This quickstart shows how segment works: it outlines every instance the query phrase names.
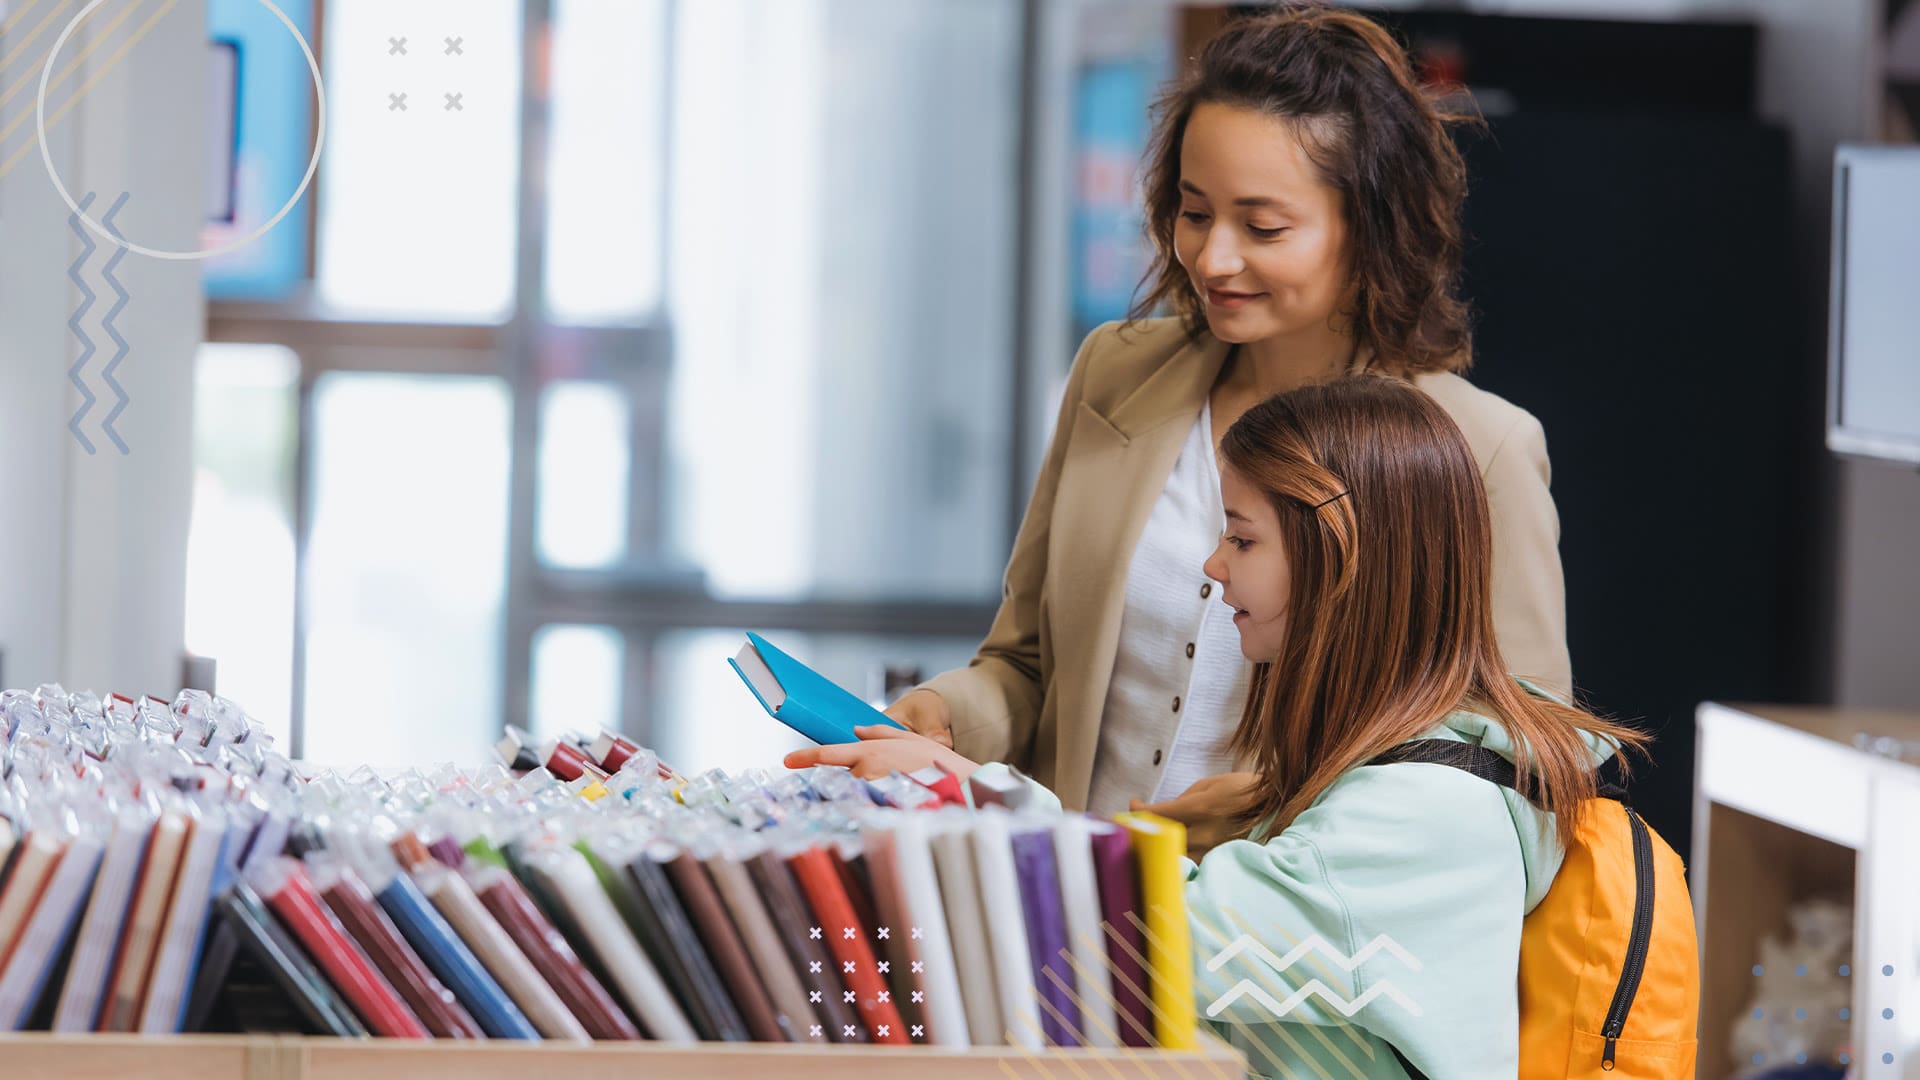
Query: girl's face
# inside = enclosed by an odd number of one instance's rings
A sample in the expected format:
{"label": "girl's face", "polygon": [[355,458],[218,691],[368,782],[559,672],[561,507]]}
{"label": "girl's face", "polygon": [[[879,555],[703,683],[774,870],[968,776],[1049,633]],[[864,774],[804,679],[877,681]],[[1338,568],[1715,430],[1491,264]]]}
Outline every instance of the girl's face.
{"label": "girl's face", "polygon": [[1221,584],[1221,599],[1235,611],[1234,622],[1239,632],[1243,656],[1257,664],[1276,660],[1285,641],[1287,615],[1290,602],[1290,568],[1279,533],[1278,519],[1269,500],[1224,463],[1220,468],[1223,500],[1226,511],[1226,528],[1219,545],[1203,566],[1204,573]]}
{"label": "girl's face", "polygon": [[1182,207],[1174,229],[1174,251],[1201,299],[1211,332],[1224,342],[1243,344],[1306,333],[1324,333],[1349,288],[1346,252],[1347,233],[1339,191],[1323,183],[1301,144],[1293,122],[1250,109],[1211,103],[1198,106],[1187,121],[1180,152]]}

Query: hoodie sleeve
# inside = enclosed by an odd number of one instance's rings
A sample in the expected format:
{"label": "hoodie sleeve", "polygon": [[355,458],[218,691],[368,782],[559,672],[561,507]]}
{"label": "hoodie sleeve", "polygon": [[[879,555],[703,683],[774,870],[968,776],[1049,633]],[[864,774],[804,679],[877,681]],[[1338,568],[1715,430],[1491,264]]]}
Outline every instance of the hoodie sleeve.
{"label": "hoodie sleeve", "polygon": [[1244,840],[1223,844],[1190,869],[1186,894],[1193,937],[1198,1010],[1217,1025],[1247,1028],[1250,1065],[1258,1072],[1279,1071],[1288,1060],[1346,1058],[1367,1074],[1373,1051],[1356,1027],[1392,1044],[1432,1078],[1513,1075],[1518,1040],[1516,980],[1525,888],[1523,848],[1501,789],[1446,766],[1412,763],[1351,771],[1284,831],[1262,843]]}

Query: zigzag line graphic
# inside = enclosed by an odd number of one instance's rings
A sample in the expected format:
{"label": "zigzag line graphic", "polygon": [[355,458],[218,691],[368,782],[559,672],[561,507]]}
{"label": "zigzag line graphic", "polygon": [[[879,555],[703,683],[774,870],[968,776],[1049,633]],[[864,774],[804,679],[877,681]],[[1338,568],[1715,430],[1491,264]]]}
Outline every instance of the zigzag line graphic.
{"label": "zigzag line graphic", "polygon": [[[103,268],[102,275],[118,297],[102,320],[102,328],[115,344],[116,351],[103,370],[103,379],[118,399],[101,426],[123,455],[131,452],[114,427],[114,423],[126,409],[130,398],[114,377],[114,372],[130,351],[128,344],[114,326],[114,321],[129,301],[129,295],[114,275],[115,266],[128,254],[126,246],[116,246]],[[102,223],[115,239],[122,239],[114,222],[114,218],[128,200],[130,193],[123,192],[103,217]]]}
{"label": "zigzag line graphic", "polygon": [[[81,431],[80,424],[97,399],[81,378],[82,371],[95,352],[95,344],[82,328],[80,321],[95,301],[95,293],[83,280],[79,270],[97,248],[86,229],[80,222],[78,214],[70,214],[69,226],[85,245],[84,250],[68,269],[68,275],[82,294],[83,300],[68,321],[69,330],[81,341],[81,352],[69,370],[69,380],[81,391],[82,403],[68,423],[69,430],[90,456],[96,452],[95,446]],[[77,203],[83,213],[95,198],[90,191]]]}
{"label": "zigzag line graphic", "polygon": [[1421,971],[1424,965],[1385,933],[1378,936],[1348,958],[1318,934],[1309,935],[1283,957],[1277,957],[1251,934],[1242,934],[1207,963],[1208,971],[1216,971],[1244,951],[1264,960],[1277,971],[1283,972],[1312,951],[1318,951],[1349,973],[1381,951],[1389,952],[1410,970]]}
{"label": "zigzag line graphic", "polygon": [[1209,1018],[1214,1018],[1242,997],[1251,997],[1268,1008],[1276,1018],[1286,1016],[1303,1001],[1309,997],[1317,996],[1349,1018],[1381,995],[1389,997],[1416,1018],[1422,1015],[1422,1009],[1387,980],[1376,984],[1350,1003],[1316,979],[1311,980],[1281,1002],[1277,1002],[1262,989],[1249,980],[1243,979],[1224,995],[1209,1005],[1206,1011]]}

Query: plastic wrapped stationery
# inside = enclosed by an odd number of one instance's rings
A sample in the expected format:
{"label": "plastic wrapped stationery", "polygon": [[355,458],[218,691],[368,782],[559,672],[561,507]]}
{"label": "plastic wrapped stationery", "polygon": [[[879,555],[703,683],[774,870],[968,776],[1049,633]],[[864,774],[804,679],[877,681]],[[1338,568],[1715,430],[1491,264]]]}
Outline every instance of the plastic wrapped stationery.
{"label": "plastic wrapped stationery", "polygon": [[967,804],[945,774],[863,781],[838,768],[679,775],[647,749],[611,732],[542,742],[509,730],[498,765],[307,774],[276,752],[264,730],[231,701],[190,690],[172,701],[76,693],[51,685],[0,693],[0,1018],[8,1030],[83,1033],[269,1032],[424,1040],[731,1042],[1106,1048],[1196,1045],[1176,846],[1165,829]]}

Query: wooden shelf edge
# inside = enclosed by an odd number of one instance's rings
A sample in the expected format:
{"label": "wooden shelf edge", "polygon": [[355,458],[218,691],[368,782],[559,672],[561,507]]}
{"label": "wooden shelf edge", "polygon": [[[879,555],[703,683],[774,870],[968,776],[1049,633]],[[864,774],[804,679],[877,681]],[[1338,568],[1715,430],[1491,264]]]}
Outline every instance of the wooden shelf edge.
{"label": "wooden shelf edge", "polygon": [[266,1035],[59,1035],[29,1033],[0,1036],[0,1059],[9,1075],[60,1075],[65,1080],[122,1080],[131,1074],[155,1080],[378,1080],[389,1078],[446,1077],[461,1080],[506,1080],[554,1070],[630,1069],[660,1080],[673,1077],[722,1080],[766,1076],[776,1063],[783,1080],[856,1080],[911,1075],[917,1080],[1018,1079],[1100,1074],[1127,1080],[1236,1080],[1245,1073],[1244,1060],[1236,1050],[1207,1033],[1196,1051],[1056,1049],[1030,1051],[1009,1047],[967,1048],[705,1043],[687,1046],[651,1042],[586,1044],[348,1039]]}

